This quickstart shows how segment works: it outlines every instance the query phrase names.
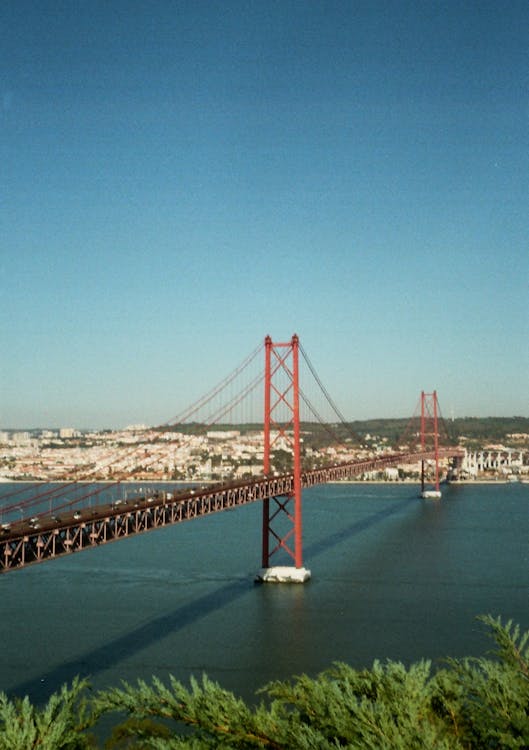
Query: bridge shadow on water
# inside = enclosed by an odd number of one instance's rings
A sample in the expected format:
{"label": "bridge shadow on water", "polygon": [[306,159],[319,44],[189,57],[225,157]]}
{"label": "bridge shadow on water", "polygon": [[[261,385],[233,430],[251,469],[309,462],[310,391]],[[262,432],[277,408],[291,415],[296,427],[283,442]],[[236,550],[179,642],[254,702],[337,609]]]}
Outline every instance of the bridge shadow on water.
{"label": "bridge shadow on water", "polygon": [[[41,704],[64,683],[70,683],[75,676],[88,677],[113,667],[129,657],[156,642],[202,619],[210,614],[227,606],[239,599],[254,588],[253,580],[245,579],[238,579],[200,597],[193,601],[154,619],[96,648],[59,665],[39,676],[22,682],[10,689],[9,694],[19,696],[28,695],[33,702]],[[357,521],[318,541],[305,546],[304,552],[307,559],[311,559],[326,552],[338,544],[374,526],[403,509],[416,499],[408,497],[367,517]]]}
{"label": "bridge shadow on water", "polygon": [[338,531],[312,544],[304,545],[304,556],[308,559],[315,557],[327,551],[336,545],[364,531],[397,513],[412,503],[417,504],[416,496],[408,497],[401,501],[390,505],[367,517],[345,526]]}
{"label": "bridge shadow on water", "polygon": [[33,702],[40,703],[45,702],[51,694],[63,684],[71,681],[75,676],[88,677],[110,668],[161,639],[190,625],[233,602],[252,589],[253,583],[245,579],[231,582],[195,600],[138,627],[130,632],[120,636],[92,650],[59,665],[38,677],[22,682],[9,691],[10,694],[20,696],[28,695]]}

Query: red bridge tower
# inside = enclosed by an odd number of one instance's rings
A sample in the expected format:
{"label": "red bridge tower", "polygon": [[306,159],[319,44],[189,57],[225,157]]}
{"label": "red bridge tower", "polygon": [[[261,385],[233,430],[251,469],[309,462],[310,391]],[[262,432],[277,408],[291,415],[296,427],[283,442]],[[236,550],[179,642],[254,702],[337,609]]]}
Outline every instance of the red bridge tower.
{"label": "red bridge tower", "polygon": [[427,447],[428,437],[433,444],[428,446],[431,450],[433,446],[435,464],[434,489],[429,490],[425,489],[425,463],[423,459],[421,462],[421,496],[424,498],[441,498],[441,493],[439,483],[439,410],[437,392],[427,393],[423,391],[421,394],[421,413],[420,436],[420,445],[421,451],[425,451]]}
{"label": "red bridge tower", "polygon": [[[286,495],[263,500],[262,557],[262,566],[257,579],[267,582],[304,582],[310,578],[310,572],[303,567],[302,550],[302,499],[301,474],[299,396],[299,337],[294,333],[290,342],[274,343],[269,335],[265,340],[264,446],[264,474],[270,476],[272,448],[292,453],[293,461],[293,476],[291,493]],[[270,566],[271,558],[282,551],[295,564]]]}

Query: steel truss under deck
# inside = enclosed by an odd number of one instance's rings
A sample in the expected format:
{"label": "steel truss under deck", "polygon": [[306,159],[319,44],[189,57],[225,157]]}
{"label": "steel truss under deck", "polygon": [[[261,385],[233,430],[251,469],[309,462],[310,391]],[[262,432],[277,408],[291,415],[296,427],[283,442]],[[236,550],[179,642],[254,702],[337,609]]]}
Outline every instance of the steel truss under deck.
{"label": "steel truss under deck", "polygon": [[[166,526],[235,508],[251,503],[292,495],[294,488],[294,475],[290,473],[272,477],[263,477],[242,483],[211,487],[173,497],[170,493],[160,493],[154,497],[144,498],[135,502],[135,507],[125,504],[81,509],[81,519],[65,518],[59,523],[42,516],[40,528],[33,528],[28,524],[21,528],[4,531],[0,543],[0,574],[30,565],[95,547]],[[394,464],[436,459],[433,451],[388,454],[365,460],[314,469],[301,473],[301,484],[305,488],[328,482],[345,480],[369,471],[379,470]],[[453,448],[438,450],[439,458],[459,457],[462,451]]]}

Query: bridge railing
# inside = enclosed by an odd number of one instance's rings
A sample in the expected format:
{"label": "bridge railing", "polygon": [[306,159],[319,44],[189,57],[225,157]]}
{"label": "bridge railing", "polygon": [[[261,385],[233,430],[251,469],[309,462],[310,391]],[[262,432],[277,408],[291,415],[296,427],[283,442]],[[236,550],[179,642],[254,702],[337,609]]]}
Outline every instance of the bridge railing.
{"label": "bridge railing", "polygon": [[[50,517],[40,519],[39,526],[19,523],[8,529],[3,529],[0,541],[0,573],[9,571],[111,542],[168,525],[235,508],[249,503],[292,494],[295,485],[292,472],[274,476],[264,476],[251,480],[182,491],[177,494],[162,492],[137,499],[133,504],[122,502],[82,509],[60,519]],[[306,488],[324,483],[343,480],[392,465],[434,459],[434,451],[417,452],[384,454],[363,460],[339,464],[302,472],[302,486]],[[459,449],[440,449],[440,458],[461,457],[465,453]]]}

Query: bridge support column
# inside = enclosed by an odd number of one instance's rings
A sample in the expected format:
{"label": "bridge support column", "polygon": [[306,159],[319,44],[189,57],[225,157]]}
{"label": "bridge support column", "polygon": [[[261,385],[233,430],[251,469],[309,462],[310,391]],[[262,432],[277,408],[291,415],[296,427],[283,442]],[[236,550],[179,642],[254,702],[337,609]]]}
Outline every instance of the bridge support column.
{"label": "bridge support column", "polygon": [[425,463],[423,459],[421,462],[421,497],[426,498],[441,498],[441,493],[439,487],[439,434],[438,415],[439,413],[437,395],[436,390],[432,393],[428,394],[423,391],[421,394],[421,429],[420,433],[421,447],[423,453],[426,449],[426,437],[433,438],[433,442],[435,466],[434,489],[425,490]]}
{"label": "bridge support column", "polygon": [[[310,572],[303,567],[302,546],[302,506],[299,395],[299,339],[295,333],[289,343],[274,343],[268,335],[265,340],[264,454],[264,474],[269,476],[271,471],[271,453],[273,448],[291,452],[293,457],[293,472],[292,491],[287,495],[268,499],[263,502],[262,533],[262,567],[256,578],[264,582],[304,582],[310,578]],[[281,565],[271,566],[271,558],[280,553],[293,561],[294,565]]]}

